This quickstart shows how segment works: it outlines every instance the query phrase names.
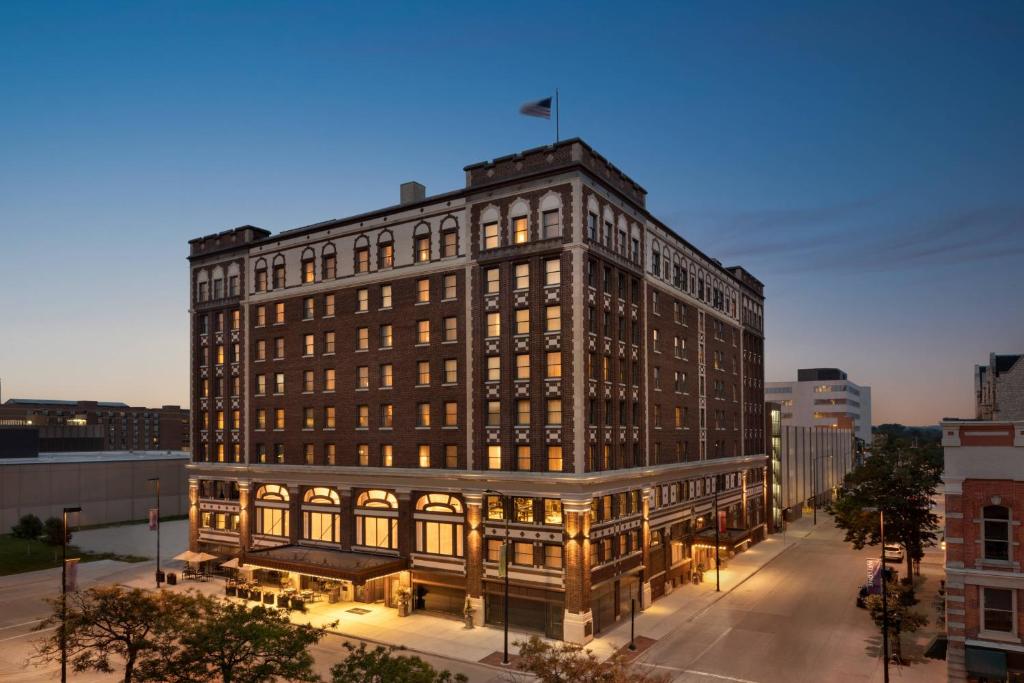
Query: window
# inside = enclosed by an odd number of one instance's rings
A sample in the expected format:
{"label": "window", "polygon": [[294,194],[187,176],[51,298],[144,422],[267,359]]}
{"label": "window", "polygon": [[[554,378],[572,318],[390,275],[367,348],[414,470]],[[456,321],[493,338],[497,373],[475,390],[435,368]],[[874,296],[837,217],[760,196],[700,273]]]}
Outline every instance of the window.
{"label": "window", "polygon": [[356,424],[357,428],[368,428],[368,405],[357,405],[357,411]]}
{"label": "window", "polygon": [[526,217],[517,217],[512,219],[514,242],[516,244],[522,244],[529,241],[529,236],[528,221]]}
{"label": "window", "polygon": [[443,299],[448,300],[455,299],[457,296],[457,279],[455,275],[445,275],[443,278]]}
{"label": "window", "polygon": [[431,418],[430,403],[419,403],[417,406],[417,426],[422,427],[429,427],[431,424]]}
{"label": "window", "polygon": [[231,311],[231,330],[240,330],[240,311],[236,309]]}
{"label": "window", "polygon": [[532,523],[534,520],[534,507],[532,498],[524,498],[516,497],[512,499],[514,516],[513,521],[524,523]]}
{"label": "window", "polygon": [[278,408],[274,410],[275,415],[275,419],[274,428],[277,430],[283,430],[285,427],[285,413],[284,409]]}
{"label": "window", "polygon": [[380,424],[381,428],[389,428],[393,427],[394,408],[392,404],[382,404],[380,408],[381,418]]}
{"label": "window", "polygon": [[597,214],[590,212],[587,217],[587,236],[590,240],[597,241],[597,228],[598,218]]}
{"label": "window", "polygon": [[544,548],[544,567],[550,569],[562,569],[563,565],[563,550],[562,546],[551,544],[547,544],[543,546]]}
{"label": "window", "polygon": [[336,255],[332,253],[333,254],[325,254],[322,258],[323,279],[334,279],[337,275],[337,260]]}
{"label": "window", "polygon": [[381,445],[381,460],[382,466],[389,467],[393,467],[393,446],[390,444]]}
{"label": "window", "polygon": [[284,358],[284,337],[279,337],[274,340],[275,344],[274,357],[276,359],[280,359]]}
{"label": "window", "polygon": [[380,326],[379,332],[380,342],[380,348],[391,348],[393,345],[393,330],[392,325],[388,324]]}
{"label": "window", "polygon": [[500,356],[488,356],[486,359],[486,381],[500,381]]}
{"label": "window", "polygon": [[548,446],[547,453],[548,471],[559,472],[563,470],[563,465],[562,446]]}
{"label": "window", "polygon": [[984,558],[990,560],[1009,561],[1009,535],[1010,521],[1009,508],[998,505],[990,505],[983,508]]}
{"label": "window", "polygon": [[516,425],[527,426],[530,424],[531,410],[531,405],[529,399],[520,399],[516,401]]}
{"label": "window", "polygon": [[416,253],[416,262],[426,262],[430,260],[430,236],[421,236],[416,238],[415,255]]}
{"label": "window", "polygon": [[312,370],[303,370],[303,392],[312,392],[314,389],[314,374]]}
{"label": "window", "polygon": [[305,334],[304,337],[304,356],[310,356],[314,355],[314,334]]}
{"label": "window", "polygon": [[531,464],[531,454],[530,447],[525,445],[516,446],[516,468],[520,471],[529,471],[532,469]]}
{"label": "window", "polygon": [[[487,448],[487,459],[488,469],[495,470],[501,470],[501,445],[489,445]],[[493,519],[495,518],[490,516],[490,509],[488,519]],[[497,519],[501,519],[504,517],[497,517]]]}
{"label": "window", "polygon": [[1014,633],[1014,606],[1013,591],[1008,589],[981,587],[984,607],[983,620],[983,630],[1010,633]]}
{"label": "window", "polygon": [[[262,327],[266,325],[266,313],[267,313],[265,305],[258,305],[255,310],[255,327]],[[205,322],[205,317],[203,319]]]}
{"label": "window", "polygon": [[442,257],[449,257],[457,255],[457,233],[454,231],[447,231],[442,233]]}
{"label": "window", "polygon": [[561,229],[558,210],[544,211],[542,215],[543,237],[545,239],[552,238],[561,236]]}
{"label": "window", "polygon": [[381,308],[384,309],[392,308],[392,286],[389,284],[385,285],[381,285],[380,289],[381,301]]}
{"label": "window", "polygon": [[530,377],[530,359],[529,354],[517,354],[515,357],[515,380],[528,380]]}
{"label": "window", "polygon": [[419,320],[417,323],[417,343],[422,344],[428,344],[430,341],[430,320]]}
{"label": "window", "polygon": [[445,446],[445,456],[444,467],[450,469],[454,469],[458,467],[458,461],[457,446],[450,444]]}
{"label": "window", "polygon": [[534,547],[532,543],[524,542],[516,542],[513,545],[514,554],[513,552],[512,562],[518,565],[533,566],[533,551]]}
{"label": "window", "polygon": [[[504,502],[502,496],[488,495],[485,502],[486,506],[486,518],[489,520],[504,520]],[[499,466],[500,464],[500,457],[499,459]]]}
{"label": "window", "polygon": [[560,283],[561,265],[559,259],[550,259],[545,262],[545,285],[559,285]]}
{"label": "window", "polygon": [[336,379],[336,370],[333,368],[328,368],[324,370],[323,379],[324,391],[329,392],[335,391]]}
{"label": "window", "polygon": [[548,399],[546,409],[546,425],[558,425],[562,424],[562,404],[561,399]]}
{"label": "window", "polygon": [[368,289],[357,289],[356,310],[358,312],[364,312],[368,310]]}
{"label": "window", "polygon": [[365,389],[369,387],[368,366],[357,366],[357,389]]}
{"label": "window", "polygon": [[453,384],[457,383],[457,368],[458,366],[457,359],[446,359],[444,362],[444,378],[443,380],[445,384]]}
{"label": "window", "polygon": [[397,510],[397,500],[393,494],[379,490],[372,490],[361,493],[357,499],[355,513],[356,523],[356,545],[390,549],[396,549],[398,544],[398,520],[393,511]]}
{"label": "window", "polygon": [[314,487],[305,492],[303,508],[303,538],[307,540],[334,543],[340,543],[340,513],[328,510],[332,508],[337,508],[340,504],[340,498],[335,490],[324,487]]}
{"label": "window", "polygon": [[452,316],[443,318],[443,341],[448,342],[452,342],[457,341],[457,321],[456,317]]}
{"label": "window", "polygon": [[315,445],[311,443],[303,444],[303,462],[308,465],[314,464],[315,454]]}
{"label": "window", "polygon": [[529,289],[530,279],[530,271],[529,264],[522,263],[524,264],[516,264],[514,271],[514,289],[519,290],[524,290]]}
{"label": "window", "polygon": [[548,332],[556,332],[561,330],[561,309],[560,305],[546,306],[546,317],[545,330]]}
{"label": "window", "polygon": [[429,361],[417,361],[417,386],[426,386],[430,384],[430,365]]}
{"label": "window", "polygon": [[515,312],[515,334],[529,334],[530,318],[529,309],[517,309]]}
{"label": "window", "polygon": [[268,288],[267,271],[264,267],[255,271],[255,287],[257,292],[266,292]]}
{"label": "window", "polygon": [[561,526],[563,520],[562,513],[562,505],[560,499],[544,499],[544,524],[555,525]]}
{"label": "window", "polygon": [[546,353],[546,378],[561,378],[561,351],[552,351]]}
{"label": "window", "polygon": [[[255,393],[258,395],[266,395],[266,375],[261,374],[255,376],[256,382]],[[208,384],[204,384],[204,386],[208,387]],[[209,392],[204,392],[205,396]]]}
{"label": "window", "polygon": [[419,467],[424,468],[428,468],[431,466],[430,457],[430,446],[427,444],[420,444],[418,447],[418,459]]}
{"label": "window", "polygon": [[362,247],[355,250],[355,273],[365,273],[369,271],[369,247]]}
{"label": "window", "polygon": [[379,378],[380,382],[379,386],[382,388],[389,388],[393,387],[393,364],[382,364],[379,369]]}
{"label": "window", "polygon": [[497,294],[500,290],[500,273],[499,268],[495,267],[494,268],[490,268],[485,271],[485,294]]}
{"label": "window", "polygon": [[335,354],[335,332],[329,331],[324,333],[324,354]]}
{"label": "window", "polygon": [[500,246],[498,223],[492,222],[483,225],[483,235],[484,249],[493,249]]}
{"label": "window", "polygon": [[423,278],[418,280],[417,281],[417,292],[416,301],[419,303],[425,303],[430,301],[430,283],[428,278]]}
{"label": "window", "polygon": [[314,409],[310,407],[303,408],[303,429],[313,429],[315,425]]}
{"label": "window", "polygon": [[501,410],[501,401],[486,401],[486,413],[485,424],[488,426],[500,426]]}
{"label": "window", "polygon": [[274,289],[284,288],[286,282],[285,275],[285,267],[282,263],[278,265],[274,265],[272,275]]}
{"label": "window", "polygon": [[357,461],[358,465],[363,466],[368,466],[369,450],[369,446],[366,444],[358,444],[356,449],[357,455]]}
{"label": "window", "polygon": [[486,317],[486,336],[491,338],[500,336],[500,314],[496,312],[488,313]]}
{"label": "window", "polygon": [[390,268],[394,266],[394,248],[392,243],[385,243],[378,246],[378,267],[383,268]]}
{"label": "window", "polygon": [[266,429],[267,416],[267,412],[265,408],[260,408],[256,410],[256,429],[261,430]]}
{"label": "window", "polygon": [[364,327],[359,327],[357,330],[357,350],[368,350],[368,328]]}
{"label": "window", "polygon": [[444,426],[449,427],[453,427],[458,426],[458,403],[454,401],[449,401],[444,404],[445,411],[444,422]]}

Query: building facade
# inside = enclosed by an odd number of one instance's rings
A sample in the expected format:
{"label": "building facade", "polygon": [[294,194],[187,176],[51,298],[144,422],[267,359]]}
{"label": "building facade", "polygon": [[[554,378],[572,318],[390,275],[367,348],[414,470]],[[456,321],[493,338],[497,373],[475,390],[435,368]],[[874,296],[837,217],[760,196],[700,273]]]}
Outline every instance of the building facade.
{"label": "building facade", "polygon": [[779,382],[767,382],[765,390],[769,401],[780,402],[782,426],[819,427],[841,427],[843,418],[853,420],[855,435],[866,443],[872,443],[871,400],[871,387],[858,385],[849,380],[845,372],[835,368],[799,369],[797,381]]}
{"label": "building facade", "polygon": [[36,427],[39,433],[39,451],[44,452],[189,450],[189,411],[178,406],[168,405],[156,408],[133,407],[121,402],[108,402],[13,398],[0,405],[0,424]]}
{"label": "building facade", "polygon": [[646,211],[646,191],[583,142],[576,139],[465,167],[466,187],[429,198],[416,182],[403,185],[400,205],[280,233],[247,226],[190,241],[192,380],[191,548],[239,556],[244,566],[336,579],[356,600],[392,602],[399,587],[412,591],[414,608],[460,613],[468,600],[478,623],[503,623],[499,549],[510,540],[510,625],[582,643],[620,620],[634,595],[643,606],[688,580],[696,564],[707,566],[715,496],[727,520],[729,552],[759,539],[765,530],[763,284],[740,267],[725,268],[688,243]]}
{"label": "building facade", "polygon": [[1024,420],[1024,362],[1021,354],[999,354],[991,353],[988,365],[975,365],[975,374],[976,417],[981,420]]}
{"label": "building facade", "polygon": [[1020,524],[1024,509],[1024,422],[949,421],[942,422],[945,471],[946,610],[948,679],[952,681],[1015,681],[1024,680],[1024,559],[1024,533]]}

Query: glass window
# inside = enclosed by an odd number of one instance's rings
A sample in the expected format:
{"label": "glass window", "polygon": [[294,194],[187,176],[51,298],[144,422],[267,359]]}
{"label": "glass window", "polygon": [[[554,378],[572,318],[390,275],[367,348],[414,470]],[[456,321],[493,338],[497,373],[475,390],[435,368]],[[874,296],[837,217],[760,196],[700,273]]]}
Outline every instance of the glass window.
{"label": "glass window", "polygon": [[381,297],[381,308],[392,308],[392,286],[388,284],[386,285],[382,285],[380,289]]}
{"label": "glass window", "polygon": [[542,216],[543,232],[543,239],[552,238],[561,236],[561,229],[559,217],[559,211],[555,210],[543,212]]}
{"label": "glass window", "polygon": [[430,446],[427,444],[420,444],[418,447],[418,459],[419,467],[424,468],[430,468]]}
{"label": "glass window", "polygon": [[531,405],[529,399],[520,399],[516,401],[516,425],[526,426],[530,424],[531,410]]}
{"label": "glass window", "polygon": [[452,342],[457,341],[457,318],[453,316],[443,318],[444,333],[444,342]]}
{"label": "glass window", "polygon": [[514,552],[512,563],[519,565],[528,566],[533,566],[533,544],[525,542],[517,542],[513,544]]}
{"label": "glass window", "polygon": [[984,605],[983,630],[1010,633],[1014,632],[1013,594],[1010,589],[982,587]]}
{"label": "glass window", "polygon": [[393,387],[393,364],[382,364],[380,367],[380,387],[385,388]]}
{"label": "glass window", "polygon": [[357,388],[364,389],[368,388],[369,386],[368,366],[357,366]]}
{"label": "glass window", "polygon": [[501,449],[500,445],[489,445],[487,448],[487,457],[488,469],[497,470],[501,470]]}
{"label": "glass window", "polygon": [[357,294],[356,311],[362,312],[368,310],[368,291],[366,288],[357,290]]}
{"label": "glass window", "polygon": [[335,315],[335,294],[329,294],[325,295],[324,302],[324,313],[325,317],[331,317]]}
{"label": "glass window", "polygon": [[335,353],[335,332],[329,331],[324,333],[324,354],[331,354]]}
{"label": "glass window", "polygon": [[378,246],[379,254],[378,262],[380,268],[390,268],[394,266],[394,249],[393,244],[389,243],[385,243]]}
{"label": "glass window", "polygon": [[445,460],[444,467],[450,469],[454,469],[458,467],[458,454],[456,445],[448,444],[450,445],[445,445]]}
{"label": "glass window", "polygon": [[447,300],[457,298],[457,279],[455,275],[445,275],[443,278],[443,298]]}
{"label": "glass window", "polygon": [[430,236],[421,236],[416,238],[416,262],[425,262],[430,260]]}
{"label": "glass window", "polygon": [[417,361],[417,385],[422,386],[430,385],[430,365],[429,361]]}
{"label": "glass window", "polygon": [[368,405],[357,405],[357,427],[365,428],[368,427]]}
{"label": "glass window", "polygon": [[530,268],[528,263],[515,264],[514,275],[514,289],[519,290],[529,289],[530,281]]}
{"label": "glass window", "polygon": [[548,471],[558,472],[563,470],[562,446],[556,446],[548,446],[548,450],[547,454],[548,458]]}
{"label": "glass window", "polygon": [[315,315],[315,305],[313,297],[307,297],[303,299],[303,319],[308,320],[313,319]]}
{"label": "glass window", "polygon": [[486,401],[486,419],[485,424],[488,426],[500,426],[501,422],[501,401]]}
{"label": "glass window", "polygon": [[561,265],[559,259],[549,259],[545,261],[545,285],[559,285],[560,283]]}
{"label": "glass window", "polygon": [[484,249],[491,249],[496,248],[500,245],[498,223],[492,222],[483,225],[483,233]]}
{"label": "glass window", "polygon": [[525,445],[520,445],[516,447],[516,454],[517,470],[524,471],[530,471],[532,468],[530,447]]}
{"label": "glass window", "polygon": [[1003,506],[991,505],[983,507],[984,546],[984,559],[1009,561],[1009,529],[1010,525],[1008,508]]}
{"label": "glass window", "polygon": [[545,329],[549,332],[561,331],[561,309],[560,305],[546,306],[546,324]]}
{"label": "glass window", "polygon": [[544,567],[550,569],[562,569],[563,565],[563,550],[562,546],[552,544],[544,545]]}
{"label": "glass window", "polygon": [[357,461],[358,465],[363,466],[368,466],[369,448],[368,444],[357,444]]}
{"label": "glass window", "polygon": [[431,423],[430,403],[419,403],[417,406],[417,426],[424,427],[429,427]]}
{"label": "glass window", "polygon": [[[488,520],[504,520],[503,504],[503,500],[501,496],[491,495],[486,496],[486,512]],[[499,468],[500,466],[500,456],[499,458]]]}
{"label": "glass window", "polygon": [[514,244],[522,244],[529,241],[528,221],[526,217],[517,217],[512,219],[514,238]]}
{"label": "glass window", "polygon": [[485,293],[490,294],[497,294],[500,290],[500,275],[499,268],[495,267],[485,270]]}
{"label": "glass window", "polygon": [[562,525],[562,505],[560,499],[544,499],[544,524]]}
{"label": "glass window", "polygon": [[305,334],[304,337],[304,355],[309,356],[314,355],[314,334]]}
{"label": "glass window", "polygon": [[380,346],[383,348],[391,348],[393,344],[393,329],[391,324],[380,325]]}
{"label": "glass window", "polygon": [[562,424],[562,404],[561,399],[547,399],[547,417],[546,424],[551,425],[558,425]]}
{"label": "glass window", "polygon": [[426,344],[430,342],[430,320],[419,320],[417,323],[417,343]]}
{"label": "glass window", "polygon": [[500,381],[500,356],[488,356],[486,359],[486,381]]}
{"label": "glass window", "polygon": [[513,499],[514,521],[524,523],[532,523],[534,520],[534,506],[532,498],[525,498],[515,497]]}
{"label": "glass window", "polygon": [[530,377],[530,359],[529,354],[517,354],[515,357],[515,378],[518,380],[528,380]]}
{"label": "glass window", "polygon": [[457,383],[457,368],[458,366],[457,359],[446,359],[444,362],[444,383],[449,384],[453,384]]}
{"label": "glass window", "polygon": [[458,425],[458,403],[454,401],[445,402],[445,411],[444,426],[449,427],[453,427]]}
{"label": "glass window", "polygon": [[530,316],[529,309],[517,309],[515,312],[515,334],[528,334],[530,330]]}
{"label": "glass window", "polygon": [[424,303],[430,301],[430,286],[429,279],[425,278],[417,280],[417,302]]}
{"label": "glass window", "polygon": [[381,445],[381,464],[385,467],[393,467],[393,446],[390,444]]}
{"label": "glass window", "polygon": [[357,350],[368,350],[368,328],[364,327],[359,327],[361,328],[357,328]]}
{"label": "glass window", "polygon": [[496,312],[492,313],[488,313],[486,319],[486,336],[490,338],[500,336],[500,314]]}
{"label": "glass window", "polygon": [[561,377],[561,351],[551,351],[546,353],[546,376],[549,378],[557,378]]}
{"label": "glass window", "polygon": [[381,421],[380,426],[383,428],[388,428],[393,427],[394,408],[392,404],[381,404]]}
{"label": "glass window", "polygon": [[285,323],[285,305],[282,301],[275,304],[275,314],[274,323]]}
{"label": "glass window", "polygon": [[454,231],[447,231],[442,234],[442,257],[449,257],[457,255],[457,233]]}
{"label": "glass window", "polygon": [[324,381],[324,391],[335,391],[336,377],[336,370],[333,368],[328,368],[324,370],[323,383]]}

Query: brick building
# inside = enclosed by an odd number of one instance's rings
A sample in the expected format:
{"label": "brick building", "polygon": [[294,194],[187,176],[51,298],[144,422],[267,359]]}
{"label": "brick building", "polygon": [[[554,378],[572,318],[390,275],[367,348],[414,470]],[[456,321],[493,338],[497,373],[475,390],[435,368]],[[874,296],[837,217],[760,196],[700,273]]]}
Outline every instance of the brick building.
{"label": "brick building", "polygon": [[97,451],[177,451],[189,449],[189,411],[175,405],[166,405],[159,408],[134,407],[120,402],[108,402],[13,398],[0,405],[0,424],[33,426],[39,431],[39,448],[40,452]]}
{"label": "brick building", "polygon": [[243,565],[336,580],[353,599],[393,604],[399,586],[412,590],[414,608],[461,613],[467,597],[480,623],[503,623],[498,557],[507,533],[512,539],[510,625],[584,643],[625,615],[632,595],[644,606],[686,581],[696,563],[710,568],[714,552],[707,549],[715,491],[726,523],[725,551],[740,550],[765,534],[763,347],[763,284],[740,267],[723,268],[647,212],[645,190],[579,139],[467,166],[465,188],[429,197],[418,183],[402,185],[400,205],[279,233],[246,226],[190,241],[193,443],[190,485],[191,548],[240,556]]}
{"label": "brick building", "polygon": [[991,353],[988,365],[975,365],[975,374],[976,418],[983,420],[1024,420],[1024,362],[1021,354],[999,354]]}
{"label": "brick building", "polygon": [[1024,507],[1024,422],[990,422],[947,420],[942,423],[945,467],[946,551],[946,623],[948,634],[948,681],[1018,681],[1024,679],[1024,571],[1024,538],[1020,521]]}

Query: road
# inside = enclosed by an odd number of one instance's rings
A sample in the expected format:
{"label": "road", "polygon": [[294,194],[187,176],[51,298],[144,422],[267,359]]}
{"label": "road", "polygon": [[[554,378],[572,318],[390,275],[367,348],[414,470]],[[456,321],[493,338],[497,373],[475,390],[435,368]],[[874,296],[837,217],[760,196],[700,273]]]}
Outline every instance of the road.
{"label": "road", "polygon": [[[882,664],[878,651],[881,640],[866,611],[855,606],[855,593],[865,576],[865,559],[877,556],[877,547],[856,551],[842,541],[842,532],[834,527],[828,515],[819,514],[817,528],[702,613],[692,616],[650,648],[640,659],[645,665],[671,675],[674,681],[691,683],[742,683],[857,682],[882,680]],[[945,663],[928,660],[892,671],[894,681],[932,681],[945,679]],[[925,560],[934,565],[937,551],[933,550]]]}

